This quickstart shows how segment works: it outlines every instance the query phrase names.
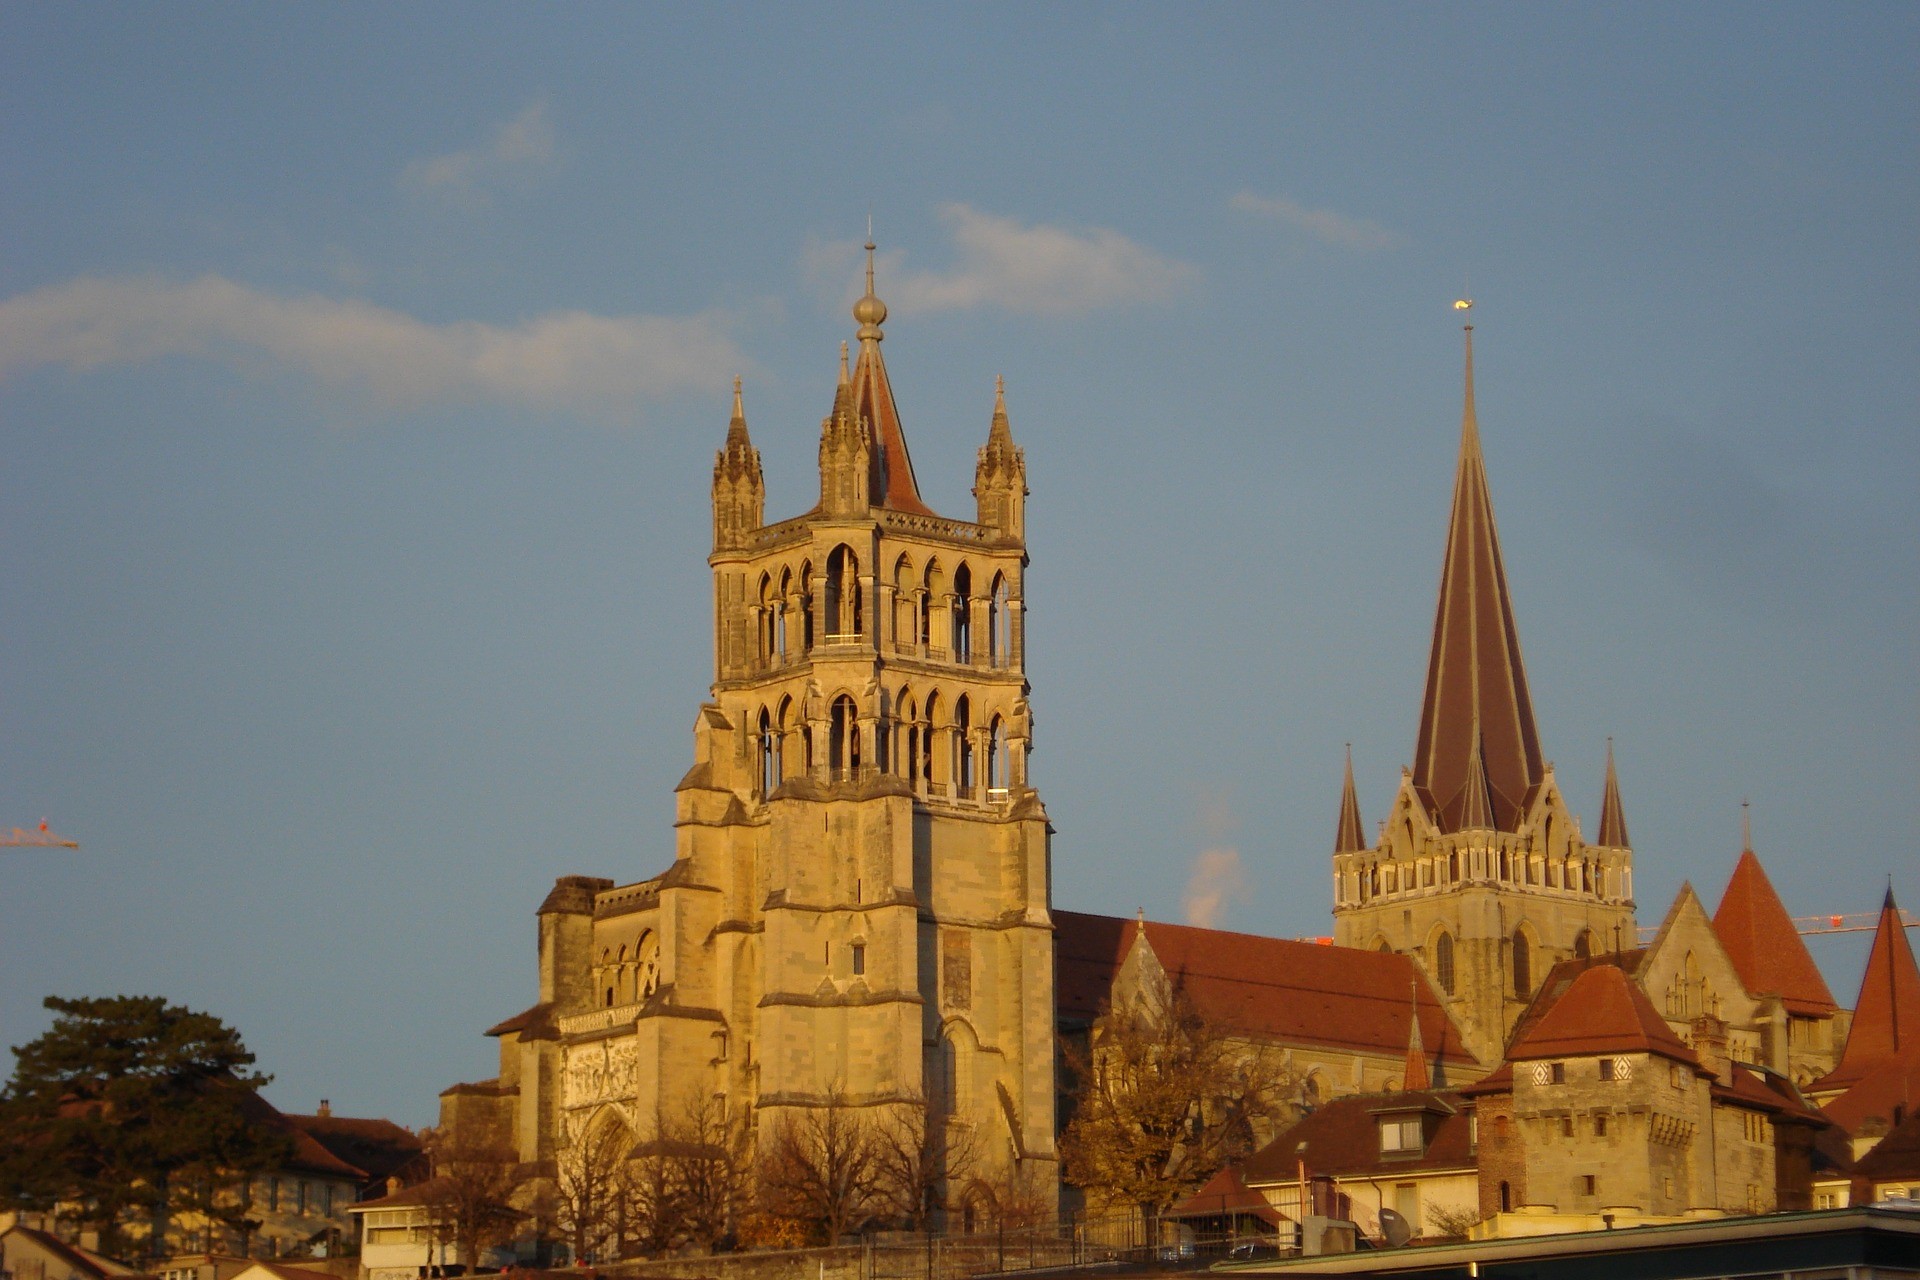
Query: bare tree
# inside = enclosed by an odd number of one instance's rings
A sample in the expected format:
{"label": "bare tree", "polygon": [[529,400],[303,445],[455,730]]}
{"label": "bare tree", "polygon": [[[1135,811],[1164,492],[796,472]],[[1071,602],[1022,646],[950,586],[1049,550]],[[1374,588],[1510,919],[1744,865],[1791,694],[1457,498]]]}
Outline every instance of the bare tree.
{"label": "bare tree", "polygon": [[455,1247],[457,1260],[471,1272],[486,1249],[511,1241],[523,1216],[510,1202],[519,1180],[518,1162],[510,1149],[444,1130],[428,1130],[426,1142],[433,1175],[421,1188],[429,1219],[430,1231],[436,1243]]}
{"label": "bare tree", "polygon": [[885,1109],[874,1126],[877,1201],[883,1214],[916,1231],[928,1229],[937,1208],[973,1177],[977,1166],[974,1130],[954,1123],[931,1108],[924,1099],[914,1098]]}
{"label": "bare tree", "polygon": [[708,1251],[732,1238],[745,1188],[744,1130],[729,1122],[723,1098],[690,1093],[677,1113],[658,1113],[655,1138],[635,1148],[624,1162],[622,1239],[640,1252],[657,1255],[687,1244]]}
{"label": "bare tree", "polygon": [[1160,998],[1106,1011],[1096,1020],[1087,1046],[1062,1046],[1073,1078],[1073,1117],[1061,1140],[1068,1179],[1108,1201],[1133,1205],[1150,1222],[1227,1163],[1247,1157],[1255,1147],[1257,1134],[1276,1125],[1291,1108],[1290,1076],[1255,1047],[1236,1040],[1200,1014],[1184,993],[1173,989]]}
{"label": "bare tree", "polygon": [[865,1114],[848,1105],[838,1088],[830,1090],[823,1103],[782,1120],[765,1141],[759,1168],[760,1187],[771,1215],[804,1224],[815,1243],[829,1244],[886,1210],[877,1126]]}
{"label": "bare tree", "polygon": [[590,1124],[576,1140],[561,1150],[556,1158],[549,1203],[553,1224],[575,1262],[602,1261],[617,1251],[617,1237],[629,1196],[627,1159],[632,1137],[621,1124]]}

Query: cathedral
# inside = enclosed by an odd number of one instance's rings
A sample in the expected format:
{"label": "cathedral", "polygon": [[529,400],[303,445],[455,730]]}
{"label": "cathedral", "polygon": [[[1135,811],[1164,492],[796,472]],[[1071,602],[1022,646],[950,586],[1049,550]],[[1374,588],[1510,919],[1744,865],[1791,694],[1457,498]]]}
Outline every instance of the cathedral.
{"label": "cathedral", "polygon": [[639,1144],[658,1138],[661,1121],[711,1099],[755,1134],[819,1108],[925,1106],[935,1122],[966,1127],[974,1179],[1052,1188],[1056,1184],[1053,949],[1048,816],[1028,777],[1031,726],[1023,653],[1025,466],[998,386],[975,477],[976,519],[944,518],[922,501],[882,350],[887,308],[875,293],[869,244],[866,293],[855,305],[857,354],[842,351],[831,407],[820,427],[818,502],[799,516],[768,524],[763,475],[736,381],[732,419],[712,473],[714,684],[694,723],[694,763],[676,788],[675,857],[665,872],[637,882],[563,876],[538,910],[539,1002],[488,1032],[499,1040],[499,1078],[446,1091],[442,1122],[490,1138],[537,1167],[602,1125]]}
{"label": "cathedral", "polygon": [[1412,760],[1369,837],[1349,757],[1331,851],[1333,936],[1295,941],[1053,909],[1049,818],[1029,775],[1032,732],[1024,637],[1026,467],[998,384],[975,475],[973,519],[939,516],[921,498],[882,350],[887,309],[875,292],[870,243],[865,288],[819,438],[819,500],[803,514],[768,524],[765,483],[736,380],[731,420],[712,472],[713,684],[694,721],[693,764],[677,787],[672,863],[643,881],[563,875],[537,910],[538,1002],[494,1027],[500,1074],[442,1093],[442,1127],[510,1151],[540,1179],[566,1151],[599,1134],[641,1149],[690,1108],[713,1108],[751,1136],[829,1109],[923,1107],[930,1124],[964,1132],[971,1167],[936,1189],[941,1206],[967,1208],[999,1186],[1058,1188],[1058,1039],[1084,1037],[1102,1010],[1149,989],[1176,990],[1247,1050],[1285,1063],[1299,1114],[1363,1095],[1479,1096],[1515,1127],[1506,1175],[1456,1173],[1486,1215],[1504,1214],[1529,1186],[1585,1186],[1544,1204],[1595,1202],[1596,1173],[1572,1171],[1574,1126],[1557,1074],[1586,1029],[1612,1036],[1600,1072],[1658,1058],[1700,1114],[1647,1138],[1673,1147],[1725,1127],[1747,1163],[1738,1174],[1694,1163],[1637,1191],[1646,1212],[1802,1203],[1815,1132],[1842,1114],[1881,1133],[1898,1124],[1919,1054],[1920,979],[1889,899],[1858,1021],[1833,999],[1751,847],[1746,847],[1712,915],[1689,884],[1647,935],[1637,923],[1631,840],[1610,741],[1591,839],[1542,751],[1498,536],[1474,401],[1472,326],[1465,330],[1464,406],[1438,598]]}

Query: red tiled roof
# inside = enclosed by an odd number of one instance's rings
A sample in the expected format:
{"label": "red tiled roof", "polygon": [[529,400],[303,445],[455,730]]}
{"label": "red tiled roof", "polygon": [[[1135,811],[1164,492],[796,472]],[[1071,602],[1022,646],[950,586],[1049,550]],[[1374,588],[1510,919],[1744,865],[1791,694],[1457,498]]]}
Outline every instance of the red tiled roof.
{"label": "red tiled roof", "polygon": [[1920,1180],[1920,1110],[1916,1110],[1855,1163],[1855,1174],[1868,1181]]}
{"label": "red tiled roof", "polygon": [[880,352],[879,339],[863,340],[852,375],[853,409],[858,417],[868,420],[873,431],[875,476],[870,492],[873,505],[921,515],[935,515],[920,497],[890,381]]}
{"label": "red tiled roof", "polygon": [[[1247,1161],[1241,1173],[1248,1185],[1291,1183],[1298,1177],[1298,1162],[1303,1157],[1308,1174],[1393,1176],[1397,1174],[1474,1167],[1475,1159],[1471,1144],[1471,1119],[1458,1092],[1425,1091],[1382,1095],[1354,1095],[1330,1101],[1279,1136]],[[1391,1112],[1425,1116],[1426,1146],[1417,1156],[1381,1153],[1379,1125],[1382,1115]],[[1301,1142],[1307,1143],[1304,1158],[1298,1151]]]}
{"label": "red tiled roof", "polygon": [[1561,997],[1579,975],[1596,966],[1605,965],[1620,969],[1630,977],[1636,974],[1647,953],[1645,948],[1559,961],[1551,968],[1527,1007],[1522,1013],[1508,1039],[1509,1044],[1517,1043]]}
{"label": "red tiled roof", "polygon": [[[0,1233],[0,1242],[13,1235],[18,1234],[63,1263],[77,1276],[110,1277],[135,1276],[141,1274],[132,1267],[87,1249],[63,1241],[51,1233],[17,1224]],[[21,1269],[20,1260],[16,1257],[12,1270],[18,1274]]]}
{"label": "red tiled roof", "polygon": [[1841,1062],[1831,1074],[1810,1088],[1819,1093],[1856,1084],[1876,1067],[1890,1060],[1911,1061],[1920,1056],[1920,975],[1890,888],[1886,895]]}
{"label": "red tiled roof", "polygon": [[[1410,1038],[1411,1009],[1417,999],[1422,1038],[1431,1059],[1443,1075],[1449,1066],[1479,1066],[1411,958],[1400,955],[1147,921],[1147,941],[1171,980],[1203,1014],[1238,1035],[1404,1058]],[[1056,910],[1056,1000],[1062,1021],[1089,1020],[1098,1014],[1138,927],[1136,921]]]}
{"label": "red tiled roof", "polygon": [[1727,1083],[1711,1086],[1714,1097],[1771,1113],[1780,1121],[1798,1120],[1825,1128],[1829,1123],[1828,1118],[1809,1106],[1790,1082],[1773,1073],[1745,1063],[1732,1063]]}
{"label": "red tiled roof", "polygon": [[340,1160],[362,1170],[363,1183],[383,1185],[390,1175],[403,1175],[410,1165],[425,1166],[424,1145],[418,1135],[389,1120],[377,1118],[358,1118],[327,1115],[290,1115],[286,1118]]}
{"label": "red tiled roof", "polygon": [[1698,1067],[1699,1062],[1693,1051],[1675,1034],[1635,983],[1616,965],[1599,964],[1580,973],[1563,993],[1509,1048],[1506,1056],[1511,1061],[1645,1051]]}
{"label": "red tiled roof", "polygon": [[1197,1190],[1166,1213],[1168,1218],[1199,1218],[1232,1215],[1255,1217],[1273,1226],[1289,1220],[1269,1205],[1265,1198],[1247,1186],[1237,1165],[1228,1165],[1219,1171]]}
{"label": "red tiled roof", "polygon": [[280,1263],[261,1260],[253,1260],[246,1269],[236,1274],[234,1280],[256,1269],[263,1271],[279,1280],[339,1280],[338,1276],[331,1272],[288,1266]]}
{"label": "red tiled roof", "polygon": [[1860,1133],[1869,1120],[1891,1125],[1897,1108],[1901,1114],[1920,1114],[1920,1054],[1909,1060],[1888,1059],[1871,1069],[1843,1093],[1827,1102],[1821,1109],[1825,1116],[1851,1134]]}
{"label": "red tiled roof", "polygon": [[1741,854],[1712,920],[1715,931],[1747,989],[1754,994],[1777,994],[1790,1012],[1811,1016],[1830,1014],[1838,1007],[1756,855],[1749,848]]}
{"label": "red tiled roof", "polygon": [[366,1171],[340,1158],[254,1090],[244,1090],[241,1095],[241,1110],[249,1120],[278,1130],[286,1135],[292,1144],[293,1152],[288,1168],[349,1178],[357,1183],[366,1181]]}
{"label": "red tiled roof", "polygon": [[[1527,802],[1544,771],[1477,428],[1474,400],[1471,329],[1466,348],[1466,384],[1460,449],[1425,691],[1413,765],[1412,783],[1437,814],[1442,831],[1460,830],[1466,821],[1466,806],[1485,785],[1491,824],[1501,830],[1516,830]],[[1482,773],[1476,778],[1472,762],[1476,746],[1481,754]]]}

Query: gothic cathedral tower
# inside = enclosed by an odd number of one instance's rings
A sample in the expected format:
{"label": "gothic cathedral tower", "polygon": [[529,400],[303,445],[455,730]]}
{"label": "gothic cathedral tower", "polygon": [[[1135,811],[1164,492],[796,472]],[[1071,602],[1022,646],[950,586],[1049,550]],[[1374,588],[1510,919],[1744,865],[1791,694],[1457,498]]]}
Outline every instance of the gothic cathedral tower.
{"label": "gothic cathedral tower", "polygon": [[[714,933],[738,933],[737,944],[711,953],[716,997],[736,1042],[730,1091],[753,1100],[760,1130],[827,1104],[877,1107],[924,1097],[942,1123],[965,1126],[983,1180],[1016,1175],[1051,1196],[1055,1177],[1052,935],[1048,817],[1027,776],[1032,724],[1024,665],[1024,453],[1014,444],[1000,387],[976,471],[977,520],[944,519],[921,500],[881,348],[887,308],[875,294],[869,243],[866,293],[853,308],[859,349],[850,369],[844,346],[831,408],[820,427],[820,501],[802,516],[764,523],[764,483],[736,384],[733,417],[712,478],[715,684],[696,728],[696,765],[678,789],[678,859],[728,900],[715,913]],[[947,1203],[961,1204],[967,1188],[948,1186]]]}
{"label": "gothic cathedral tower", "polygon": [[1477,434],[1470,325],[1466,329],[1465,396],[1460,450],[1429,665],[1413,767],[1404,774],[1375,844],[1366,844],[1349,760],[1333,857],[1337,943],[1411,954],[1424,966],[1481,1064],[1496,1063],[1539,978],[1558,960],[1636,945],[1631,855],[1610,745],[1597,841],[1586,841],[1541,753]]}

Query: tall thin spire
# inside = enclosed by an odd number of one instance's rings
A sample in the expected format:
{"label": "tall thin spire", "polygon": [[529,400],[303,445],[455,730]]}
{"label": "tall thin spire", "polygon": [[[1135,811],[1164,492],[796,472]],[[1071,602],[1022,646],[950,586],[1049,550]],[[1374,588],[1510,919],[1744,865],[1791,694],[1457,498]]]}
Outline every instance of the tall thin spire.
{"label": "tall thin spire", "polygon": [[1492,799],[1480,734],[1476,725],[1460,802],[1457,830],[1494,829],[1495,821]]}
{"label": "tall thin spire", "polygon": [[1610,736],[1607,741],[1605,777],[1596,844],[1603,847],[1630,848],[1630,843],[1614,760],[1613,741]]}
{"label": "tall thin spire", "polygon": [[742,378],[737,374],[733,380],[733,403],[727,438],[728,445],[749,443],[749,439],[743,404]]}
{"label": "tall thin spire", "polygon": [[854,305],[852,313],[858,327],[859,352],[851,376],[853,411],[871,425],[875,444],[869,488],[872,504],[920,515],[934,514],[920,497],[898,410],[880,349],[888,309],[875,291],[875,243],[870,237],[866,243],[866,293]]}
{"label": "tall thin spire", "polygon": [[1403,1075],[1403,1092],[1425,1091],[1431,1087],[1432,1079],[1424,1047],[1419,1016],[1418,981],[1417,976],[1412,983],[1409,1041]]}
{"label": "tall thin spire", "polygon": [[1351,754],[1351,744],[1346,749],[1343,792],[1337,828],[1334,852],[1338,854],[1363,851],[1366,847],[1363,824],[1357,797]]}
{"label": "tall thin spire", "polygon": [[1460,449],[1424,699],[1413,767],[1413,781],[1446,831],[1460,829],[1469,786],[1470,760],[1478,750],[1494,827],[1515,831],[1533,789],[1545,774],[1480,446],[1474,391],[1472,325],[1465,326],[1465,381]]}
{"label": "tall thin spire", "polygon": [[1875,1068],[1889,1061],[1920,1062],[1920,975],[1890,884],[1882,907],[1844,1051],[1836,1071],[1815,1086],[1822,1091],[1830,1087],[1850,1085]]}

